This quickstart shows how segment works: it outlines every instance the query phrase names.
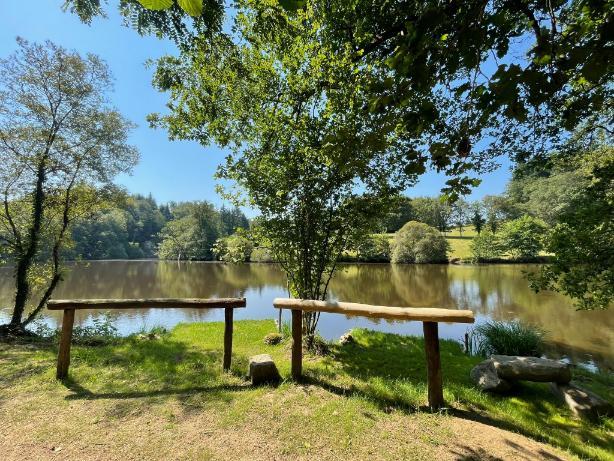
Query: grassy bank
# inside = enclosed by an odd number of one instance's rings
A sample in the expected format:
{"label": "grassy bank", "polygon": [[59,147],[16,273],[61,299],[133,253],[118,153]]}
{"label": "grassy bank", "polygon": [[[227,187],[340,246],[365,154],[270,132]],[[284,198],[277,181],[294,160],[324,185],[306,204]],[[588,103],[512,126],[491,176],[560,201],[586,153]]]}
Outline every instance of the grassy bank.
{"label": "grassy bank", "polygon": [[[469,369],[480,360],[463,354],[458,344],[443,340],[441,349],[446,399],[451,409],[438,415],[425,412],[426,392],[422,339],[357,330],[355,344],[333,347],[330,357],[306,357],[304,364],[306,379],[301,385],[286,380],[278,387],[251,388],[244,377],[249,355],[271,353],[285,379],[289,374],[289,344],[265,345],[262,337],[275,329],[272,321],[236,321],[232,373],[221,373],[222,323],[180,325],[157,340],[127,338],[99,347],[74,346],[70,377],[64,384],[54,380],[56,346],[40,344],[14,345],[0,344],[0,419],[3,424],[0,447],[7,459],[33,458],[124,459],[137,457],[148,459],[277,459],[281,458],[352,459],[485,459],[513,457],[520,445],[535,458],[552,456],[612,459],[614,422],[610,419],[596,425],[576,420],[551,395],[546,385],[523,385],[510,397],[489,396],[475,389],[469,379]],[[584,374],[580,377],[585,385],[613,400],[613,377]],[[555,451],[533,441],[540,441],[559,448]]]}

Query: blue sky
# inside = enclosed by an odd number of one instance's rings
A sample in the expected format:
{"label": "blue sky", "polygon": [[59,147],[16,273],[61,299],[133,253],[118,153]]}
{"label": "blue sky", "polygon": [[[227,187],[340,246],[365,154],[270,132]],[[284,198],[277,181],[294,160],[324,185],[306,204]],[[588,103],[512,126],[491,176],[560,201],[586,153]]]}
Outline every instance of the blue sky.
{"label": "blue sky", "polygon": [[[216,193],[213,175],[217,166],[225,156],[224,151],[214,146],[205,148],[194,142],[168,141],[165,131],[150,129],[145,120],[147,113],[165,111],[166,96],[153,89],[151,82],[152,70],[145,68],[145,60],[176,52],[173,43],[152,37],[142,37],[132,30],[122,25],[113,0],[107,8],[109,19],[96,18],[90,26],[81,23],[75,15],[61,11],[62,0],[39,0],[34,9],[31,2],[16,0],[0,0],[0,56],[4,57],[16,49],[15,37],[20,36],[31,41],[42,41],[48,39],[67,48],[74,49],[82,53],[95,53],[107,62],[115,78],[115,90],[111,97],[116,107],[128,118],[138,124],[129,141],[141,151],[141,160],[131,176],[123,176],[118,179],[129,191],[144,194],[151,193],[159,202],[207,199],[219,206],[224,202]],[[503,165],[496,172],[481,176],[482,184],[470,195],[471,199],[502,192],[510,175],[508,161],[502,161]],[[446,178],[433,172],[424,175],[419,183],[406,192],[409,196],[436,195],[444,184]]]}

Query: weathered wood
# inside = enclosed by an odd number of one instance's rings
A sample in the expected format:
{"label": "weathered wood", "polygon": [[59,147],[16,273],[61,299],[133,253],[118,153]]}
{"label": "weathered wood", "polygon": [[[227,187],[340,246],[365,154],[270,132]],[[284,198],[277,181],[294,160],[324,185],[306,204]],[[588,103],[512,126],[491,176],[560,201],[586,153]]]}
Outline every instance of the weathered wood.
{"label": "weathered wood", "polygon": [[411,320],[427,322],[439,322],[474,323],[474,315],[472,311],[468,310],[461,310],[433,308],[398,307],[382,306],[378,306],[354,303],[278,298],[273,301],[276,308],[298,310],[310,312],[321,312],[336,313],[351,316],[358,316],[382,319],[403,320]]}
{"label": "weathered wood", "polygon": [[430,409],[436,409],[440,408],[444,405],[440,356],[440,352],[438,334],[438,324],[435,322],[423,322],[423,329],[426,355],[427,371],[428,401]]}
{"label": "weathered wood", "polygon": [[49,300],[46,307],[50,310],[79,309],[99,309],[97,308],[112,309],[147,308],[200,308],[204,309],[213,308],[241,308],[246,307],[246,302],[245,298],[225,298],[211,299],[189,298],[152,298],[150,299],[81,299]]}
{"label": "weathered wood", "polygon": [[70,361],[70,352],[74,321],[75,311],[74,309],[65,309],[63,314],[62,327],[60,339],[56,375],[57,379],[62,379],[67,378]]}
{"label": "weathered wood", "polygon": [[231,364],[232,349],[233,331],[233,308],[227,307],[225,310],[225,319],[224,340],[224,344],[223,367],[224,371],[229,371]]}
{"label": "weathered wood", "polygon": [[291,357],[291,375],[294,380],[300,380],[302,373],[302,310],[291,310],[292,316],[292,335],[293,339]]}

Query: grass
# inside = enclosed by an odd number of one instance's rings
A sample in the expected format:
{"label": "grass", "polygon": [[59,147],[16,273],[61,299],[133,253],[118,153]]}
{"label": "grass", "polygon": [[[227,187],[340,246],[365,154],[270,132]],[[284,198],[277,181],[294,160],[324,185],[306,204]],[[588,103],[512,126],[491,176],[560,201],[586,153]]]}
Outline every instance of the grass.
{"label": "grass", "polygon": [[[249,356],[266,352],[274,358],[284,379],[289,376],[289,341],[274,346],[263,343],[265,335],[276,330],[273,321],[235,321],[232,373],[221,373],[222,323],[181,324],[157,340],[133,337],[96,347],[73,346],[70,378],[63,383],[54,380],[56,347],[48,344],[0,345],[0,418],[3,422],[0,446],[7,459],[46,457],[35,450],[63,450],[63,457],[87,459],[86,452],[112,460],[138,456],[147,459],[231,459],[289,458],[334,459],[352,457],[358,459],[480,459],[480,450],[474,444],[483,443],[491,455],[498,449],[486,431],[499,427],[566,450],[567,456],[605,460],[612,459],[614,420],[605,418],[599,426],[575,419],[551,394],[545,384],[523,384],[509,397],[490,396],[479,391],[470,382],[469,371],[480,359],[463,354],[459,344],[452,341],[441,341],[445,397],[451,409],[437,415],[424,411],[426,389],[422,338],[400,336],[355,329],[355,343],[331,347],[331,354],[325,357],[304,357],[305,381],[300,385],[285,380],[279,387],[250,387],[244,378]],[[577,376],[582,384],[612,400],[614,377],[580,372]],[[505,432],[506,441],[518,436]]]}
{"label": "grass", "polygon": [[516,320],[507,322],[497,321],[491,321],[478,325],[471,330],[470,337],[470,348],[472,353],[476,355],[487,356],[495,354],[508,355],[533,356],[539,357],[543,349],[543,342],[544,332],[537,328],[520,322]]}

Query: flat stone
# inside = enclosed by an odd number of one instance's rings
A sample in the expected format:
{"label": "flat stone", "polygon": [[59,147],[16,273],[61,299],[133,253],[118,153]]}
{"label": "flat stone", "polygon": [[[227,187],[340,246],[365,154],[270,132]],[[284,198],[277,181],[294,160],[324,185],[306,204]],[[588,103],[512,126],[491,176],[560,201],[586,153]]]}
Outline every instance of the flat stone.
{"label": "flat stone", "polygon": [[511,388],[511,384],[506,380],[499,377],[496,372],[492,359],[488,359],[480,363],[473,368],[470,373],[471,378],[482,391],[502,393],[507,391]]}
{"label": "flat stone", "polygon": [[259,385],[267,383],[277,383],[282,379],[272,358],[269,354],[259,354],[261,355],[252,356],[249,360],[248,375],[251,380],[253,385]]}
{"label": "flat stone", "polygon": [[595,394],[587,390],[583,389],[572,383],[568,384],[564,384],[550,383],[550,387],[553,393],[566,403],[575,416],[582,418],[593,420],[598,420],[600,416],[610,416],[614,415],[614,409],[607,401]]}
{"label": "flat stone", "polygon": [[523,380],[537,382],[555,382],[561,384],[569,383],[571,379],[571,368],[569,364],[559,361],[534,357],[511,356],[499,355],[493,355],[492,358],[494,368],[498,377],[508,380]]}

